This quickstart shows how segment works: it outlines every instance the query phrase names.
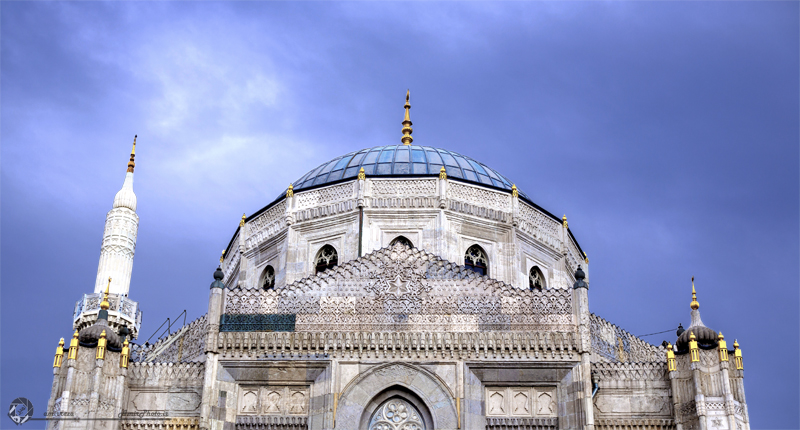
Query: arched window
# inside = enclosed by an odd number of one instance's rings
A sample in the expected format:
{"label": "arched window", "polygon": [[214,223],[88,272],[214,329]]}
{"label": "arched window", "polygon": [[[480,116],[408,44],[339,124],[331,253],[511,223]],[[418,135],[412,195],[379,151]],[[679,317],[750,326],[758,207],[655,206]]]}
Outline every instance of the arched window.
{"label": "arched window", "polygon": [[478,245],[474,245],[468,248],[465,254],[465,266],[471,270],[481,275],[488,275],[488,259],[484,250]]}
{"label": "arched window", "polygon": [[338,255],[336,250],[330,245],[324,245],[317,254],[315,261],[315,273],[319,273],[337,266],[338,262]]}
{"label": "arched window", "polygon": [[535,290],[542,291],[546,287],[544,277],[541,271],[538,266],[534,266],[530,269],[529,276],[529,288],[531,291]]}
{"label": "arched window", "polygon": [[368,430],[426,430],[426,425],[420,413],[413,404],[400,397],[395,397],[386,401],[377,408],[370,420]]}
{"label": "arched window", "polygon": [[390,248],[397,244],[401,244],[413,249],[413,245],[410,240],[405,237],[401,235],[392,240],[390,244]]}
{"label": "arched window", "polygon": [[261,282],[261,287],[265,290],[269,290],[275,288],[275,273],[274,269],[270,264],[262,271]]}

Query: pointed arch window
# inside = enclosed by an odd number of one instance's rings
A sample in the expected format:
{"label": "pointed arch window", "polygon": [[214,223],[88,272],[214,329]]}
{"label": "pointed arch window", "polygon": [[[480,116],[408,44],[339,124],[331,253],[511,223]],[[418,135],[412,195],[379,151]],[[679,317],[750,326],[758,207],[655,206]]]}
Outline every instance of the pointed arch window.
{"label": "pointed arch window", "polygon": [[420,413],[414,405],[402,398],[398,397],[394,397],[386,401],[377,408],[369,422],[368,430],[426,430],[425,423]]}
{"label": "pointed arch window", "polygon": [[413,245],[411,241],[404,236],[401,235],[392,240],[390,244],[390,248],[397,244],[401,244],[413,249]]}
{"label": "pointed arch window", "polygon": [[270,265],[265,267],[262,273],[261,280],[261,285],[262,289],[267,290],[273,289],[275,286],[275,273],[274,268]]}
{"label": "pointed arch window", "polygon": [[473,245],[465,252],[465,261],[464,265],[471,270],[481,275],[488,275],[488,260],[486,252],[478,245]]}
{"label": "pointed arch window", "polygon": [[536,290],[541,291],[546,288],[545,280],[542,272],[537,266],[533,266],[529,272],[529,289],[532,291]]}
{"label": "pointed arch window", "polygon": [[330,245],[324,245],[317,254],[315,261],[315,273],[319,273],[332,268],[338,265],[338,254],[334,247]]}

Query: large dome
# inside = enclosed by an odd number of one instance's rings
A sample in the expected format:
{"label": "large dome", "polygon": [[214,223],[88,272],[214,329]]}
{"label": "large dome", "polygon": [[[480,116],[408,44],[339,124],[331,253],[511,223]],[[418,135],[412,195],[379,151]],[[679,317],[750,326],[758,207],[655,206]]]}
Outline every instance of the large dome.
{"label": "large dome", "polygon": [[[455,178],[511,192],[512,183],[497,171],[475,160],[452,151],[427,146],[401,145],[379,146],[349,153],[322,164],[309,172],[293,183],[295,191],[337,182],[341,180],[357,177],[359,171],[363,166],[366,176],[402,177],[407,176],[438,176],[443,165],[449,178]],[[520,196],[527,198],[521,191]]]}

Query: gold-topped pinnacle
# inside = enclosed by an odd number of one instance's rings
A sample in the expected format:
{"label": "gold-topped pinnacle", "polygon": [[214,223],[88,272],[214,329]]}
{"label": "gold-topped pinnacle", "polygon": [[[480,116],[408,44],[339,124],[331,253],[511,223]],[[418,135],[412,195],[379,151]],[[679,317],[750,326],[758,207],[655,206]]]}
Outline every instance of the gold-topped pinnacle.
{"label": "gold-topped pinnacle", "polygon": [[447,175],[446,170],[444,166],[442,166],[440,170],[439,177],[441,179],[447,179]]}
{"label": "gold-topped pinnacle", "polygon": [[567,216],[564,214],[562,218],[562,223],[564,228],[566,229],[570,228],[568,227]]}
{"label": "gold-topped pinnacle", "polygon": [[365,180],[366,177],[365,172],[363,167],[361,167],[358,174],[358,179],[361,180]]}
{"label": "gold-topped pinnacle", "polygon": [[586,253],[587,252],[583,252],[585,263],[588,264],[589,262],[588,257]]}
{"label": "gold-topped pinnacle", "polygon": [[699,303],[697,300],[696,292],[694,284],[694,277],[692,277],[692,301],[690,304],[691,310],[695,310],[699,309]]}
{"label": "gold-topped pinnacle", "polygon": [[673,346],[669,343],[667,345],[667,352],[666,350],[667,357],[668,371],[675,371],[676,369],[675,354],[673,350]]}
{"label": "gold-topped pinnacle", "polygon": [[403,126],[402,131],[403,135],[401,141],[405,145],[411,145],[413,138],[411,135],[413,131],[412,127],[412,123],[410,119],[410,115],[409,111],[411,106],[410,105],[410,90],[407,91],[406,101],[404,106],[405,110],[405,114],[404,119],[402,123]]}
{"label": "gold-topped pinnacle", "polygon": [[78,339],[79,333],[76,329],[70,342],[70,345],[68,353],[68,359],[76,359],[77,357],[77,352],[79,343]]}
{"label": "gold-topped pinnacle", "polygon": [[53,367],[61,367],[61,366],[63,359],[63,353],[64,355],[63,349],[65,342],[64,343],[64,338],[61,338],[57,347],[56,353],[55,354]]}
{"label": "gold-topped pinnacle", "polygon": [[512,197],[518,197],[518,190],[515,184],[512,184]]}
{"label": "gold-topped pinnacle", "polygon": [[287,198],[292,197],[293,197],[293,184],[290,184],[287,190],[286,195]]}
{"label": "gold-topped pinnacle", "polygon": [[738,340],[735,339],[733,346],[734,346],[734,360],[735,366],[737,370],[743,370],[743,363],[742,354]]}
{"label": "gold-topped pinnacle", "polygon": [[121,353],[120,358],[120,367],[122,368],[126,368],[128,367],[129,355],[129,343],[127,339],[125,339]]}
{"label": "gold-topped pinnacle", "polygon": [[246,214],[243,213],[243,214],[240,221],[239,226],[242,227],[245,225]]}
{"label": "gold-topped pinnacle", "polygon": [[131,172],[132,173],[134,172],[135,162],[134,163],[135,153],[136,140],[138,136],[139,135],[135,135],[133,143],[133,145],[128,164],[127,172]]}
{"label": "gold-topped pinnacle", "polygon": [[719,331],[718,337],[718,341],[719,357],[720,361],[729,361],[727,346],[726,342],[722,333],[720,332]]}
{"label": "gold-topped pinnacle", "polygon": [[110,285],[112,279],[113,278],[109,277],[107,287],[104,293],[103,301],[100,304],[100,308],[103,310],[107,310],[110,308],[110,304],[108,300]]}
{"label": "gold-topped pinnacle", "polygon": [[222,264],[222,262],[223,262],[226,250],[223,249],[221,255],[220,260],[220,264]]}
{"label": "gold-topped pinnacle", "polygon": [[107,337],[106,330],[103,330],[98,340],[96,354],[96,359],[100,360],[104,359],[106,346],[107,342]]}

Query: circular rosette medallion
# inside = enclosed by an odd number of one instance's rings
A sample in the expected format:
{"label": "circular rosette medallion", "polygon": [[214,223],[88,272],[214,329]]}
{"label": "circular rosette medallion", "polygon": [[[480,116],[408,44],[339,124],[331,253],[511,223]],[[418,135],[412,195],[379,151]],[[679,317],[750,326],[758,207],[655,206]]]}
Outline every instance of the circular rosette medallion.
{"label": "circular rosette medallion", "polygon": [[375,412],[370,422],[369,430],[425,430],[425,426],[417,409],[410,403],[400,398],[393,398],[384,402]]}

